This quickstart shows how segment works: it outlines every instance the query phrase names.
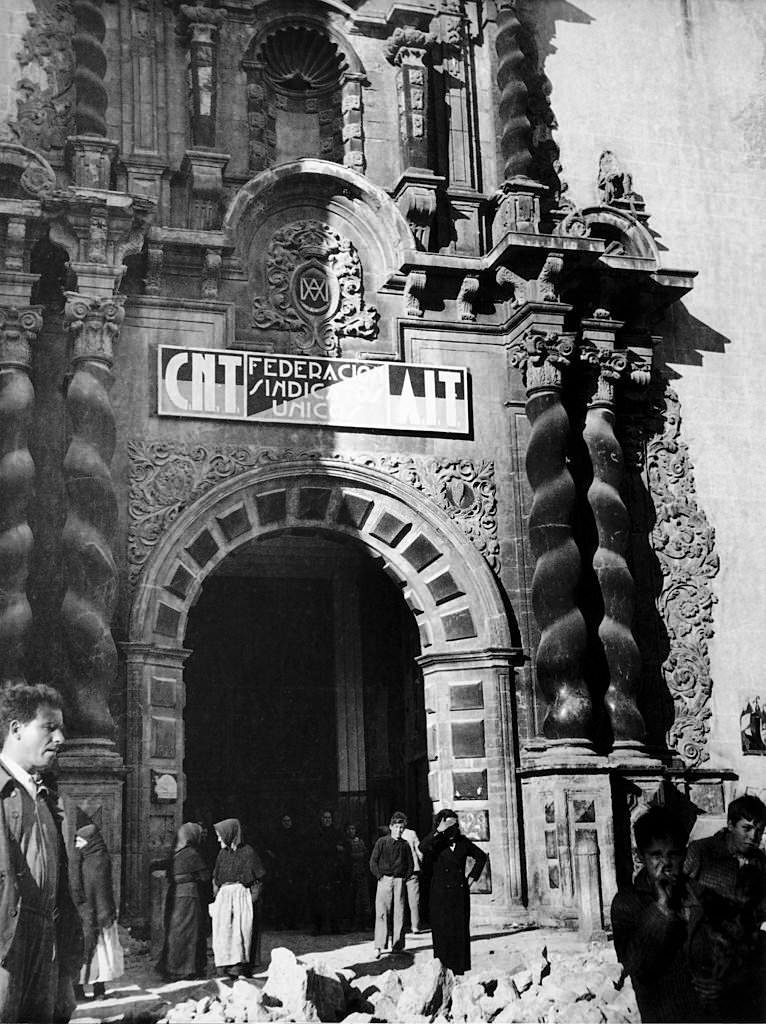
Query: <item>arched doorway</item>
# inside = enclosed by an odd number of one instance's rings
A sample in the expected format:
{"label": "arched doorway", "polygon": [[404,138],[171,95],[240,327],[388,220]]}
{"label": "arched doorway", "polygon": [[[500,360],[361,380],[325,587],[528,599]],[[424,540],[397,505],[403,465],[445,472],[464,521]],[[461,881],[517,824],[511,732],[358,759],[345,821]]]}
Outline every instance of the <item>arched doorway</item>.
{"label": "arched doorway", "polygon": [[[509,626],[497,583],[477,547],[445,511],[418,489],[368,464],[285,452],[225,480],[181,511],[155,543],[140,576],[131,613],[130,640],[124,647],[128,663],[128,755],[126,873],[127,913],[135,921],[147,920],[151,863],[166,856],[175,829],[181,821],[186,789],[184,774],[186,681],[184,666],[191,652],[184,644],[193,607],[228,558],[273,538],[308,534],[349,542],[395,586],[399,603],[417,627],[428,762],[428,794],[433,807],[455,804],[469,833],[490,852],[491,871],[481,892],[474,896],[476,919],[507,921],[520,914],[522,897],[518,804],[515,775],[516,749]],[[339,746],[343,758],[350,759],[354,749],[346,737]],[[219,722],[211,719],[208,727],[222,736]]]}
{"label": "arched doorway", "polygon": [[[331,808],[339,825],[355,822],[361,835],[372,838],[394,809],[403,808],[421,833],[431,821],[423,682],[416,659],[420,652],[417,628],[398,587],[383,573],[362,544],[332,533],[310,529],[297,533],[274,534],[248,543],[226,557],[207,579],[189,616],[184,647],[191,651],[185,665],[184,756],[184,818],[211,821],[215,815],[231,814],[242,819],[250,839],[265,846],[283,813],[289,813],[299,834],[312,830],[323,808]],[[221,736],[226,736],[226,758],[221,757]]]}

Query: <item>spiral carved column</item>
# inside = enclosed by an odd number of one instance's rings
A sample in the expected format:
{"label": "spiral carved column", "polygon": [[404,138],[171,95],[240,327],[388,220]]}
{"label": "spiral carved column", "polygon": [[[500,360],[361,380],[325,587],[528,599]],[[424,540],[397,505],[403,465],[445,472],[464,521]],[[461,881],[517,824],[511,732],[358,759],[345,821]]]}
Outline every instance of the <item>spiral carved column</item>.
{"label": "spiral carved column", "polygon": [[497,16],[498,28],[495,45],[498,58],[497,79],[500,95],[498,109],[501,121],[501,151],[504,162],[504,175],[507,180],[520,175],[528,175],[532,172],[531,137],[531,124],[527,114],[528,90],[522,74],[525,58],[519,43],[521,25],[516,13],[516,0],[499,0]]}
{"label": "spiral carved column", "polygon": [[531,427],[525,466],[533,497],[529,520],[529,534],[535,565],[531,588],[533,610],[541,632],[536,658],[537,681],[549,705],[542,729],[543,735],[557,746],[591,754],[592,703],[582,671],[587,641],[586,623],[573,597],[582,571],[580,557],[570,526],[575,500],[575,485],[565,462],[570,433],[569,417],[561,401],[562,372],[569,367],[576,350],[572,337],[530,329],[511,349],[511,363],[522,371],[527,392],[526,410]]}
{"label": "spiral carved column", "polygon": [[635,700],[641,668],[640,653],[632,632],[635,584],[626,560],[630,536],[630,518],[620,493],[624,470],[624,460],[621,446],[615,435],[615,387],[628,369],[627,354],[610,349],[591,346],[581,350],[581,358],[595,370],[595,380],[586,416],[584,436],[590,458],[593,476],[587,495],[598,533],[598,547],[592,560],[603,603],[603,615],[598,631],[607,666],[609,681],[604,700],[613,736],[613,759],[644,757],[645,725]]}
{"label": "spiral carved column", "polygon": [[74,0],[72,7],[76,25],[73,42],[76,64],[74,72],[75,100],[75,121],[77,133],[83,135],[107,136],[106,115],[108,95],[104,82],[107,65],[107,59],[103,44],[105,33],[105,23],[101,8],[103,0]]}
{"label": "spiral carved column", "polygon": [[27,510],[33,492],[35,468],[28,446],[28,430],[34,403],[34,389],[30,378],[32,345],[42,325],[42,317],[39,307],[0,307],[0,493],[2,497],[0,504],[0,669],[3,681],[21,681],[24,677],[24,662],[32,615],[26,592],[26,587],[33,537],[27,519]]}
{"label": "spiral carved column", "polygon": [[112,740],[114,726],[108,707],[109,692],[116,674],[117,654],[109,626],[117,597],[117,571],[111,548],[117,523],[117,504],[110,468],[115,445],[115,419],[109,396],[112,383],[113,346],[124,317],[124,299],[120,296],[90,299],[77,293],[68,293],[65,314],[72,340],[69,383],[66,396],[66,408],[71,433],[63,467],[67,501],[67,514],[63,530],[64,575],[68,583],[62,606],[63,635],[69,658],[73,691],[70,695],[74,734],[81,737]]}

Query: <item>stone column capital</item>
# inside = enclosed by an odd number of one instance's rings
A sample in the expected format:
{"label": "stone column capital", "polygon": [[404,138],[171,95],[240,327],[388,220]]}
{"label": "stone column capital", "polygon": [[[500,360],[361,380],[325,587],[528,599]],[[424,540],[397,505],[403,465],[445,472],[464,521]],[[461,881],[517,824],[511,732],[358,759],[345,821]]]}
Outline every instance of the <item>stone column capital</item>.
{"label": "stone column capital", "polygon": [[125,314],[125,296],[119,295],[108,297],[89,297],[76,292],[66,292],[65,319],[73,341],[71,360],[72,367],[84,360],[99,362],[111,369],[113,362],[114,344],[117,339]]}
{"label": "stone column capital", "polygon": [[405,65],[423,66],[436,40],[433,34],[411,26],[397,27],[385,44],[384,51],[387,60],[393,65],[398,67]]}
{"label": "stone column capital", "polygon": [[610,345],[600,345],[590,341],[585,341],[581,344],[579,353],[581,362],[591,369],[592,383],[588,403],[589,408],[602,408],[613,409],[615,402],[615,390],[620,381],[626,379],[629,362],[627,353],[623,350],[616,350]]}
{"label": "stone column capital", "polygon": [[569,368],[575,356],[576,348],[574,335],[541,330],[537,328],[531,328],[517,341],[510,346],[511,365],[521,370],[525,386],[529,394],[542,390],[557,390],[561,388],[563,372]]}
{"label": "stone column capital", "polygon": [[41,306],[16,307],[0,306],[0,369],[19,367],[28,373],[31,368],[32,346],[38,334],[43,322]]}
{"label": "stone column capital", "polygon": [[203,3],[198,4],[181,4],[179,8],[179,15],[183,29],[189,33],[192,42],[212,42],[225,17],[225,11],[207,6]]}

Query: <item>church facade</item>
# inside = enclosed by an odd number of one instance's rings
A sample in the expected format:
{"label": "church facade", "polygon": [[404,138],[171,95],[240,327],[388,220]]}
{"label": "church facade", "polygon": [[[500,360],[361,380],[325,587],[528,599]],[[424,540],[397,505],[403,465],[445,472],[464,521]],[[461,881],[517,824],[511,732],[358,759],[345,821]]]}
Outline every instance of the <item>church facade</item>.
{"label": "church facade", "polygon": [[[286,810],[308,832],[325,806],[371,835],[399,807],[422,833],[436,808],[455,806],[464,831],[491,855],[472,899],[477,920],[589,921],[597,931],[630,860],[630,821],[650,802],[672,803],[699,832],[719,826],[732,793],[766,789],[766,692],[759,680],[766,552],[756,521],[762,507],[757,438],[761,318],[746,268],[733,272],[727,247],[760,203],[740,204],[766,153],[745,91],[758,79],[758,33],[748,46],[747,2],[723,25],[723,3],[569,4],[527,0],[208,0],[13,0],[3,45],[0,144],[0,419],[2,487],[0,637],[3,678],[53,682],[65,695],[69,741],[60,762],[65,799],[98,819],[120,867],[123,915],[140,926],[151,918],[151,878],[183,820],[240,816],[250,836],[265,836]],[[722,191],[718,160],[739,145],[743,167]],[[728,66],[735,86],[717,90],[702,72]]]}

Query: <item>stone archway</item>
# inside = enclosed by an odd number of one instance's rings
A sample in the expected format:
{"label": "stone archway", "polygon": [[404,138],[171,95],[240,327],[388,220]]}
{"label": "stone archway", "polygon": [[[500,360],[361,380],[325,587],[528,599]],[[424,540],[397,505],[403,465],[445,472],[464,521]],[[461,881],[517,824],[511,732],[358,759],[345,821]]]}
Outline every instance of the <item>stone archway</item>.
{"label": "stone archway", "polygon": [[[516,757],[513,707],[510,633],[497,582],[477,547],[445,512],[415,488],[375,468],[331,458],[297,458],[269,463],[218,484],[179,514],[156,545],[141,571],[131,614],[129,642],[125,646],[128,663],[128,764],[126,878],[131,919],[146,920],[151,861],[163,856],[180,818],[183,801],[183,663],[189,652],[182,648],[188,614],[206,578],[225,557],[253,540],[289,530],[312,529],[340,533],[364,545],[378,564],[399,586],[420,631],[427,723],[430,796],[435,805],[456,805],[491,856],[492,881],[476,899],[476,912],[488,920],[506,920],[520,909],[522,893],[514,764]],[[171,787],[163,793],[156,783],[162,778]]]}

